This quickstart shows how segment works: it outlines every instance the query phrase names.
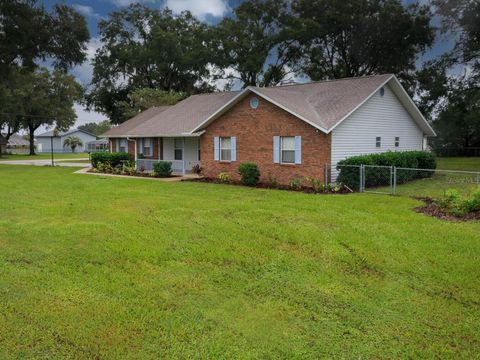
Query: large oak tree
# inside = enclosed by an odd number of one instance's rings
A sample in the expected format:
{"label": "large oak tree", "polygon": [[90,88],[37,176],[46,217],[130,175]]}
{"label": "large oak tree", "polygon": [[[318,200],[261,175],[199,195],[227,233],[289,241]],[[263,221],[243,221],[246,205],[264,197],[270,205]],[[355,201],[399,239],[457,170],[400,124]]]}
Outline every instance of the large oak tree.
{"label": "large oak tree", "polygon": [[204,80],[210,75],[207,65],[210,61],[209,31],[208,27],[196,19],[187,11],[175,16],[169,9],[157,10],[137,4],[111,14],[109,19],[100,22],[100,35],[103,46],[97,51],[94,60],[94,73],[90,91],[87,100],[90,107],[109,116],[112,123],[119,123],[126,120],[120,103],[128,101],[128,94],[137,89],[146,88],[192,93],[211,89]]}
{"label": "large oak tree", "polygon": [[417,56],[431,45],[434,39],[434,30],[430,24],[431,16],[428,6],[420,6],[416,4],[405,6],[398,0],[294,0],[292,6],[298,17],[294,27],[295,35],[301,43],[303,56],[302,69],[312,80],[331,79],[368,75],[382,73],[394,73],[398,74],[414,70]]}

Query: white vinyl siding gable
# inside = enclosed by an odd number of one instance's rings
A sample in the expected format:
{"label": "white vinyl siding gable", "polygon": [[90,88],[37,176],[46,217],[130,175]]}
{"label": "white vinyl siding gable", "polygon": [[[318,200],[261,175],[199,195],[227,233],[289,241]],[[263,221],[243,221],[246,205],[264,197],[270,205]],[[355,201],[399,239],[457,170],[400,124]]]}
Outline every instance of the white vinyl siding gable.
{"label": "white vinyl siding gable", "polygon": [[[364,154],[394,151],[423,150],[423,133],[416,123],[389,87],[385,85],[383,97],[378,91],[367,101],[332,131],[331,146],[332,168],[334,169],[337,162],[349,157]],[[376,146],[378,136],[381,138],[381,147]],[[402,139],[396,148],[395,144],[395,138]]]}

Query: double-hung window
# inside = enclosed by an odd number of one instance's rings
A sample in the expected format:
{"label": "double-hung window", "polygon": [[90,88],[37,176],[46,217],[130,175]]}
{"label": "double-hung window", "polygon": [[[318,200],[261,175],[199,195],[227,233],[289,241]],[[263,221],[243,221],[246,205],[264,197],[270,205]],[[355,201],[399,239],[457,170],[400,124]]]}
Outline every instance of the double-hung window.
{"label": "double-hung window", "polygon": [[397,149],[400,145],[400,137],[395,137],[395,146]]}
{"label": "double-hung window", "polygon": [[295,137],[291,136],[283,136],[280,138],[281,154],[281,163],[288,164],[294,164],[295,162]]}
{"label": "double-hung window", "polygon": [[231,148],[232,150],[231,141],[231,137],[220,137],[220,161],[231,161]]}
{"label": "double-hung window", "polygon": [[144,138],[143,141],[142,152],[144,156],[152,156],[152,139],[150,138]]}
{"label": "double-hung window", "polygon": [[118,150],[120,152],[127,152],[128,150],[128,140],[126,139],[119,139],[119,143]]}
{"label": "double-hung window", "polygon": [[184,140],[181,138],[177,138],[175,139],[174,140],[174,160],[183,160],[183,156]]}
{"label": "double-hung window", "polygon": [[381,147],[381,137],[376,137],[376,147],[379,148]]}

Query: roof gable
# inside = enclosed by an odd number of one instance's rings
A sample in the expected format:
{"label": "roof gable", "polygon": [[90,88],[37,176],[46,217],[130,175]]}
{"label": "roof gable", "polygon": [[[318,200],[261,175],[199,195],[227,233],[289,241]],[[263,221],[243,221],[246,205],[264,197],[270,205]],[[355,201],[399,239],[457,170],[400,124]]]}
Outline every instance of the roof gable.
{"label": "roof gable", "polygon": [[337,126],[344,121],[381,88],[388,83],[403,105],[426,135],[435,135],[433,130],[403,88],[396,77],[392,74],[361,77],[265,88],[250,87],[238,92],[227,92],[193,95],[173,106],[162,108],[151,108],[105,133],[105,137],[140,137],[163,136],[196,136],[215,120],[228,111],[237,103],[247,95],[253,93],[286,111],[305,122],[325,133],[329,133]]}

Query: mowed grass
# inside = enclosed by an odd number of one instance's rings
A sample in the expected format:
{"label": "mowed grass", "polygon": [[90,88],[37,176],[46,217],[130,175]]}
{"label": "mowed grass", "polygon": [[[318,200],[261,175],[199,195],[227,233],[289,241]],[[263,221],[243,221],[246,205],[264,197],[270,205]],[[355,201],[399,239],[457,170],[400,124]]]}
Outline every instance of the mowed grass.
{"label": "mowed grass", "polygon": [[[4,154],[0,157],[0,161],[7,160],[40,160],[51,159],[51,154],[47,153],[41,153],[36,155],[20,154]],[[90,154],[86,153],[54,153],[54,160],[59,159],[69,159],[88,158]]]}
{"label": "mowed grass", "polygon": [[[480,157],[452,157],[450,158],[437,158],[437,167],[438,171],[431,177],[411,181],[403,184],[399,184],[396,189],[396,194],[399,195],[417,197],[431,197],[435,198],[442,197],[448,189],[456,189],[461,195],[468,196],[474,192],[480,190]],[[369,169],[370,173],[366,176],[378,176],[386,179],[390,178],[390,169]],[[397,170],[397,179],[411,173],[411,170]],[[390,187],[383,187],[372,190],[376,191],[390,192]],[[444,173],[440,170],[449,170]],[[460,172],[447,172],[451,170]]]}
{"label": "mowed grass", "polygon": [[72,174],[72,169],[0,165],[0,358],[70,359],[249,358],[267,359],[370,358],[476,358],[480,351],[480,222],[454,223],[441,221],[412,211],[420,203],[410,198],[363,194],[346,195],[316,195],[191,182],[173,183]]}

